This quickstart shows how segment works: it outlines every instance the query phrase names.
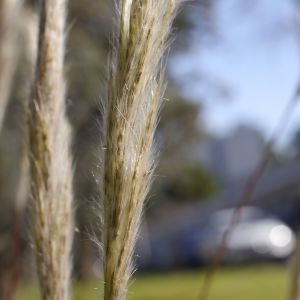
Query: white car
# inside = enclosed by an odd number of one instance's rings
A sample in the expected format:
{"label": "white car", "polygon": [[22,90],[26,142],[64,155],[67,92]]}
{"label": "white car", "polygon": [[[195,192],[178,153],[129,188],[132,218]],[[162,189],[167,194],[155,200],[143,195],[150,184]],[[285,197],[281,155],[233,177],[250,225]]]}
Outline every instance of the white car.
{"label": "white car", "polygon": [[[224,262],[233,263],[256,259],[286,259],[291,255],[295,247],[295,238],[291,229],[281,221],[274,217],[265,215],[261,210],[253,207],[246,207],[242,209],[239,221],[236,225],[231,233],[227,242],[227,250],[224,258]],[[208,226],[198,245],[199,255],[206,261],[211,261],[214,255],[218,249],[222,241],[223,236],[228,227],[234,211],[234,209],[225,209],[212,214],[209,220]]]}

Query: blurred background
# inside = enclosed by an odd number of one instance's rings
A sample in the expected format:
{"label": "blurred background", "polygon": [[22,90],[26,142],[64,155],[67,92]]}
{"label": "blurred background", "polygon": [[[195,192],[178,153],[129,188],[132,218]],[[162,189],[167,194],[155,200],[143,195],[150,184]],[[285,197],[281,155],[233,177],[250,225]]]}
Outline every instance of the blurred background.
{"label": "blurred background", "polygon": [[[159,159],[154,182],[147,201],[136,252],[137,279],[129,295],[129,299],[181,299],[185,297],[196,299],[205,270],[211,263],[233,214],[233,208],[239,201],[249,178],[260,164],[270,137],[291,97],[300,90],[300,0],[252,0],[194,0],[185,2],[174,25],[167,67],[168,88],[164,99],[160,122],[156,134],[156,143]],[[74,259],[74,277],[77,282],[76,299],[98,298],[101,279],[101,260],[93,237],[101,234],[95,208],[99,199],[99,185],[102,113],[100,102],[105,96],[106,67],[111,35],[114,29],[114,8],[111,1],[72,0],[69,5],[66,62],[68,85],[68,116],[73,129],[73,149],[75,165],[74,187],[75,191],[77,226],[75,232]],[[285,299],[289,290],[289,278],[300,220],[300,108],[294,105],[285,117],[289,122],[284,133],[277,137],[271,148],[268,166],[258,183],[252,201],[244,209],[228,243],[223,265],[211,298],[222,299],[229,297],[233,299]],[[18,283],[22,282],[17,299],[35,299],[36,292],[32,283],[35,279],[34,262],[29,234],[30,218],[30,206],[28,192],[28,173],[25,157],[24,115],[30,91],[35,48],[36,20],[36,2],[27,0],[21,12],[16,51],[17,67],[0,139],[0,299],[5,299],[8,290],[15,291]],[[8,300],[13,299],[14,293],[10,293]]]}

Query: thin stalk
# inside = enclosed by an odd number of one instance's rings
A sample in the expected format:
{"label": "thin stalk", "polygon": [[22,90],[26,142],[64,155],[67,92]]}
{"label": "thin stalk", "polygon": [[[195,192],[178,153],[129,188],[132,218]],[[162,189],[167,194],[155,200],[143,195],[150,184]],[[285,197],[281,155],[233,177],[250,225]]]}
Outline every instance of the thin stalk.
{"label": "thin stalk", "polygon": [[22,0],[0,0],[0,133],[2,128],[4,120],[5,114],[9,99],[12,85],[13,77],[16,68],[17,62],[17,53],[16,40],[18,31],[19,21],[18,23],[21,7]]}
{"label": "thin stalk", "polygon": [[164,89],[163,71],[161,65],[166,46],[166,42],[179,2],[174,0],[157,1],[151,0],[125,0],[119,2],[119,31],[111,57],[108,84],[107,102],[105,106],[106,117],[105,128],[104,166],[102,186],[104,208],[103,213],[103,235],[104,279],[105,283],[104,294],[104,300],[125,300],[128,283],[133,269],[132,258],[141,218],[144,201],[150,187],[154,164],[153,145],[153,138],[162,96]]}
{"label": "thin stalk", "polygon": [[[227,250],[227,244],[237,225],[240,219],[240,216],[244,207],[250,203],[256,190],[257,185],[264,173],[272,156],[272,148],[282,136],[287,128],[287,127],[295,109],[299,103],[300,91],[300,81],[299,81],[291,98],[287,103],[286,107],[282,113],[273,133],[265,147],[260,161],[254,171],[248,179],[240,197],[236,205],[228,226],[223,235],[221,243],[216,252],[213,258],[212,263],[205,275],[201,288],[200,293],[197,298],[199,300],[208,300],[215,277],[225,255]],[[295,278],[300,270],[296,267],[294,274],[294,279],[291,281],[296,283],[300,279]],[[295,286],[292,291],[297,290],[298,286]]]}
{"label": "thin stalk", "polygon": [[42,296],[43,300],[66,300],[71,299],[70,285],[71,271],[71,252],[73,236],[73,215],[72,208],[73,204],[72,179],[72,161],[70,151],[70,129],[66,118],[64,66],[66,0],[40,0],[38,53],[32,103],[29,109],[29,139],[31,174],[31,190],[33,213],[33,222],[32,231],[36,254],[37,268]]}

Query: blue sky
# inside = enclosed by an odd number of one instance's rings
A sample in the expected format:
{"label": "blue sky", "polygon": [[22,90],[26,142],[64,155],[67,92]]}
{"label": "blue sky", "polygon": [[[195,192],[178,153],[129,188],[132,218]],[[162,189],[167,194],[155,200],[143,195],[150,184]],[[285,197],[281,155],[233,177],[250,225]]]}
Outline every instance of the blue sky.
{"label": "blue sky", "polygon": [[[175,63],[171,64],[171,72],[179,81],[191,74],[201,74],[221,81],[230,89],[231,95],[228,100],[217,99],[208,89],[203,80],[188,81],[182,88],[183,93],[193,101],[199,101],[205,95],[203,120],[207,130],[218,135],[225,134],[240,123],[252,124],[262,130],[266,137],[270,134],[292,94],[300,76],[300,34],[298,42],[296,33],[297,15],[293,0],[260,0],[254,5],[241,12],[240,6],[245,0],[223,0],[218,2],[217,8],[214,12],[217,22],[217,27],[221,37],[221,41],[205,46],[197,40],[197,34],[190,51],[174,58]],[[279,143],[281,148],[286,145],[296,129],[300,127],[300,105],[294,113],[292,120],[285,135]],[[300,32],[300,21],[298,24]]]}

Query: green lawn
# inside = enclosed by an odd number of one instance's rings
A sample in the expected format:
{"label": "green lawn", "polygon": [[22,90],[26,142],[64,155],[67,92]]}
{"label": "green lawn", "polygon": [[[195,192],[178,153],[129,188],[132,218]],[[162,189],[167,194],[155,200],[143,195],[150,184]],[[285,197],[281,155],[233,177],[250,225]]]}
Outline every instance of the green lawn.
{"label": "green lawn", "polygon": [[[237,268],[227,268],[222,270],[218,273],[212,289],[210,300],[280,300],[287,299],[288,289],[288,271],[284,266],[276,265],[274,266],[261,266]],[[129,300],[196,300],[197,296],[203,276],[203,272],[196,271],[182,272],[159,275],[138,276],[129,288]],[[94,282],[85,284],[79,283],[75,284],[75,300],[97,300],[101,299],[102,292],[100,287],[101,283]],[[32,300],[39,299],[36,291],[31,287],[24,287],[18,294],[17,300]]]}

